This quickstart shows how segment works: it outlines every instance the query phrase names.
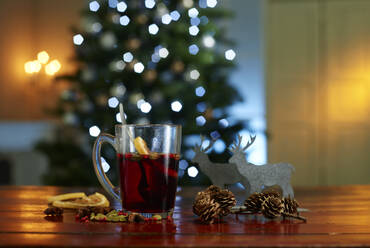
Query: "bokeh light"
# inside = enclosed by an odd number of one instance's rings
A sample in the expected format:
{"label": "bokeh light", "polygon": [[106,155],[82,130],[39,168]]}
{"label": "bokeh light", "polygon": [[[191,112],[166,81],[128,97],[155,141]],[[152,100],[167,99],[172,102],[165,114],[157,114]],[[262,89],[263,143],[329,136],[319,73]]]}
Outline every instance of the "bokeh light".
{"label": "bokeh light", "polygon": [[171,107],[172,111],[176,112],[180,112],[182,108],[182,104],[178,101],[175,101],[171,103]]}
{"label": "bokeh light", "polygon": [[236,55],[236,53],[231,49],[227,50],[225,53],[225,57],[226,59],[231,61],[232,59],[233,61]]}
{"label": "bokeh light", "polygon": [[124,26],[127,26],[129,24],[130,20],[131,19],[127,16],[125,15],[121,17],[120,18],[120,24]]}
{"label": "bokeh light", "polygon": [[101,132],[99,128],[100,127],[98,127],[95,125],[89,128],[89,132],[90,136],[95,137],[97,137],[100,133]]}
{"label": "bokeh light", "polygon": [[127,8],[127,4],[123,1],[122,1],[118,3],[116,7],[117,9],[117,11],[121,12],[125,12]]}
{"label": "bokeh light", "polygon": [[89,3],[89,7],[90,11],[96,12],[100,8],[100,4],[96,1],[93,1]]}
{"label": "bokeh light", "polygon": [[148,30],[150,34],[155,35],[158,33],[159,29],[159,28],[156,24],[152,24],[148,26]]}
{"label": "bokeh light", "polygon": [[83,43],[84,39],[82,35],[81,34],[77,34],[73,36],[73,43],[76,45],[81,45]]}
{"label": "bokeh light", "polygon": [[49,60],[50,57],[49,56],[47,52],[46,51],[42,51],[38,53],[37,56],[38,61],[42,64],[46,64]]}

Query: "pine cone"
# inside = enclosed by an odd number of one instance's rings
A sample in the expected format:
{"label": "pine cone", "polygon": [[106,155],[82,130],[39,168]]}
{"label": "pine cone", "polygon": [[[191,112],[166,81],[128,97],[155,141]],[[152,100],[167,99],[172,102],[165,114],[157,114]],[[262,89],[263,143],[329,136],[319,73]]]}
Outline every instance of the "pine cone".
{"label": "pine cone", "polygon": [[261,211],[263,201],[267,199],[269,197],[268,194],[261,193],[257,193],[257,192],[249,196],[249,197],[246,201],[245,199],[244,205],[246,206],[247,210],[253,213],[257,213]]}
{"label": "pine cone", "polygon": [[265,187],[262,191],[262,193],[270,196],[274,196],[280,198],[280,200],[283,196],[283,193],[281,187],[277,185],[273,185],[275,186],[271,186]]}
{"label": "pine cone", "polygon": [[206,197],[202,199],[200,199],[193,204],[193,212],[200,217],[200,220],[205,223],[213,223],[214,219],[217,218],[220,212],[220,204],[216,202],[212,199],[210,197]]}
{"label": "pine cone", "polygon": [[223,190],[219,187],[214,185],[209,186],[204,192],[206,192],[204,193],[211,195],[209,196],[214,197],[214,195],[219,193],[219,192]]}
{"label": "pine cone", "polygon": [[220,216],[225,216],[229,214],[232,207],[236,205],[236,200],[234,194],[230,191],[226,189],[224,190],[222,190],[215,194],[213,199],[219,204],[220,204]]}
{"label": "pine cone", "polygon": [[284,198],[283,197],[282,202],[284,205],[284,213],[293,214],[298,214],[298,209],[299,205],[297,201],[293,198],[293,199],[289,197],[288,198]]}
{"label": "pine cone", "polygon": [[263,201],[261,211],[263,215],[267,218],[271,218],[271,219],[279,217],[283,213],[284,209],[284,205],[280,199],[276,197],[272,196],[270,196],[265,200]]}

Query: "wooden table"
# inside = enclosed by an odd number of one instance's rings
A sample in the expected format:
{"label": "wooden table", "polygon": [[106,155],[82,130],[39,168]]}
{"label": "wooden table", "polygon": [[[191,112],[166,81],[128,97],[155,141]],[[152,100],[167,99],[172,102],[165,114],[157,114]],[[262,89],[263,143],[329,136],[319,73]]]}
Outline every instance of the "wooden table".
{"label": "wooden table", "polygon": [[34,246],[55,247],[59,246],[76,247],[90,247],[94,246],[107,247],[119,246],[148,247],[176,246],[181,247],[190,246],[205,247],[216,246],[220,247],[261,246],[299,247],[326,246],[370,246],[370,186],[321,187],[296,189],[296,195],[302,206],[311,210],[302,214],[307,217],[308,221],[306,224],[296,220],[282,220],[270,221],[263,218],[248,215],[230,216],[226,217],[222,223],[207,225],[199,223],[191,211],[192,200],[199,188],[183,188],[178,194],[174,216],[174,221],[150,224],[146,223],[80,223],[75,220],[73,213],[65,213],[63,218],[50,220],[44,217],[43,211],[46,207],[46,197],[64,192],[81,191],[92,193],[93,189],[26,186],[22,187],[10,186],[1,186],[0,191],[0,246]]}

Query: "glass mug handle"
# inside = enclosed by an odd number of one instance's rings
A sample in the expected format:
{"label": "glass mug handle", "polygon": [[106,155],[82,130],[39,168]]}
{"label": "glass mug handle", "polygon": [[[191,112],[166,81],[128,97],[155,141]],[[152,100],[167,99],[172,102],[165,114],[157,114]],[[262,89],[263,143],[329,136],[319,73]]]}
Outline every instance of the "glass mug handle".
{"label": "glass mug handle", "polygon": [[100,183],[105,190],[116,199],[121,200],[120,196],[116,193],[115,188],[109,179],[106,175],[103,169],[101,158],[101,148],[104,143],[108,143],[113,146],[116,151],[117,149],[117,145],[115,139],[115,137],[109,134],[103,133],[99,135],[95,141],[93,149],[93,154],[92,154],[94,169]]}

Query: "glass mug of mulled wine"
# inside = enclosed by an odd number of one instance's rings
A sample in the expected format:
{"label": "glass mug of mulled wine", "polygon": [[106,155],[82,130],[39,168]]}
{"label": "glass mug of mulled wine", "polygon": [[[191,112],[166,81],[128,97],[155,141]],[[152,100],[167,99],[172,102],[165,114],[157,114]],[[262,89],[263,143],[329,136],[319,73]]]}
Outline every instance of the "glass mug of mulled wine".
{"label": "glass mug of mulled wine", "polygon": [[[115,125],[115,136],[103,133],[99,135],[95,142],[93,150],[93,163],[96,174],[102,187],[111,195],[122,202],[122,208],[127,211],[136,212],[149,216],[153,214],[160,214],[163,218],[172,214],[174,206],[178,177],[178,165],[180,156],[181,138],[181,126],[177,125],[161,124],[133,125]],[[119,194],[104,172],[101,160],[101,147],[103,143],[109,143],[116,149],[119,171],[120,187]]]}

